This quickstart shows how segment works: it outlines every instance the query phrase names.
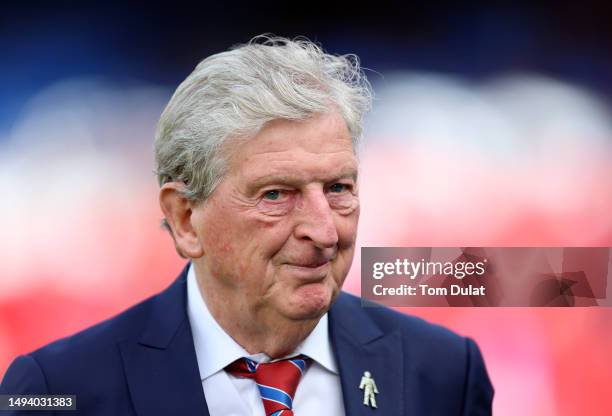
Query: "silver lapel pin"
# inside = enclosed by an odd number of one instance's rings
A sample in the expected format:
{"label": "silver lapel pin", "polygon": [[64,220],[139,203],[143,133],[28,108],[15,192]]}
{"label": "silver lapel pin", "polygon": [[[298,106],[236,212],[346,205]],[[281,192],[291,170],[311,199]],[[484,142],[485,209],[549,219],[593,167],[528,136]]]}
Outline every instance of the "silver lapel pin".
{"label": "silver lapel pin", "polygon": [[373,408],[377,408],[376,400],[374,395],[379,393],[376,384],[369,371],[365,371],[360,383],[359,388],[364,391],[363,405],[370,406]]}

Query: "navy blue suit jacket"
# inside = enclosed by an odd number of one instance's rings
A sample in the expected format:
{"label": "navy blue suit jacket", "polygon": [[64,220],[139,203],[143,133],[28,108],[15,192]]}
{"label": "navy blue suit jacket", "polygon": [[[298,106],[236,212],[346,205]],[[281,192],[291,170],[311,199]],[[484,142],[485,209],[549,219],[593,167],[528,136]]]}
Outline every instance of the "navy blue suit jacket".
{"label": "navy blue suit jacket", "polygon": [[[29,354],[17,358],[9,368],[0,386],[0,394],[76,394],[77,411],[66,411],[66,415],[137,415],[142,416],[165,415],[209,415],[199,374],[190,326],[186,311],[186,270],[169,288],[113,318],[70,337],[62,339]],[[437,415],[444,416],[457,415],[474,416],[491,414],[493,391],[479,349],[473,341],[417,318],[404,315],[382,307],[362,307],[359,298],[342,292],[329,312],[329,333],[340,372],[344,404],[347,416],[368,415]],[[371,372],[380,393],[376,397],[378,409],[363,406],[363,391],[358,388],[365,370]],[[29,412],[20,411],[14,414],[23,416]],[[45,413],[38,411],[31,414],[40,415]]]}

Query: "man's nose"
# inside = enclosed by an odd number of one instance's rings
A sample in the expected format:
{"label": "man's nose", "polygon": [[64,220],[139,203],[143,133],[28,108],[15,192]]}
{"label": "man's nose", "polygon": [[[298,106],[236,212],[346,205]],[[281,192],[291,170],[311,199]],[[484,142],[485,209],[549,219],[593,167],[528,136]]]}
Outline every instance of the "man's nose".
{"label": "man's nose", "polygon": [[313,242],[315,246],[322,249],[326,248],[335,247],[338,242],[338,235],[334,219],[334,213],[323,190],[319,189],[302,193],[296,207],[297,223],[294,232],[297,239],[304,240],[309,240]]}

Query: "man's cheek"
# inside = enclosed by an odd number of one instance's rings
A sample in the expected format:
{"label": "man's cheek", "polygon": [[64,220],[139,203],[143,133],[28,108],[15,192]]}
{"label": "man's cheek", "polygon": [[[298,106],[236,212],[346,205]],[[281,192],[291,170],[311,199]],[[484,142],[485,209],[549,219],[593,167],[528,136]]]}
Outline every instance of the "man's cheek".
{"label": "man's cheek", "polygon": [[343,218],[338,222],[337,227],[338,237],[339,241],[338,244],[340,249],[353,247],[356,241],[358,225],[358,215],[350,218]]}
{"label": "man's cheek", "polygon": [[273,226],[266,227],[261,229],[257,239],[254,243],[257,247],[261,255],[262,259],[269,259],[275,255],[285,247],[292,233],[292,229],[288,224],[282,223],[278,223]]}
{"label": "man's cheek", "polygon": [[233,240],[231,234],[228,230],[231,230],[231,226],[227,226],[227,224],[221,221],[212,222],[212,221],[204,226],[202,232],[204,242],[205,254],[208,254],[218,256],[231,256],[235,251],[234,242],[237,240]]}

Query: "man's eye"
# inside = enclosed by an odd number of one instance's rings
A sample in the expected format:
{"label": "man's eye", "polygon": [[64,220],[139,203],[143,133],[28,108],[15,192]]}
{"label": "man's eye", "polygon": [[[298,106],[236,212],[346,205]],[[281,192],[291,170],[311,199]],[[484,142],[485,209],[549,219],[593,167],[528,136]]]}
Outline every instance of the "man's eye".
{"label": "man's eye", "polygon": [[279,199],[281,195],[281,191],[279,190],[273,190],[266,192],[263,197],[264,199],[271,200],[277,200]]}
{"label": "man's eye", "polygon": [[335,193],[340,193],[348,189],[347,185],[340,183],[335,183],[329,188],[330,192]]}

